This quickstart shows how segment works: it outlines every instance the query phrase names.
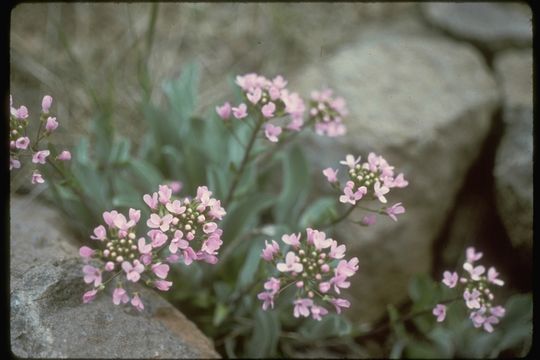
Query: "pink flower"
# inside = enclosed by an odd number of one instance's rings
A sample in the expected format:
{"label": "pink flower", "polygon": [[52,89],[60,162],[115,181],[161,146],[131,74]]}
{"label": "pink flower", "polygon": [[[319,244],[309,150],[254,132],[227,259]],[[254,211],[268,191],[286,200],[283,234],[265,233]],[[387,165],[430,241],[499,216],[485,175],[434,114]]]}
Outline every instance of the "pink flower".
{"label": "pink flower", "polygon": [[287,83],[287,81],[280,75],[279,75],[275,77],[272,82],[275,87],[279,89],[283,89],[286,87]]}
{"label": "pink flower", "polygon": [[254,89],[246,94],[246,96],[251,103],[256,104],[261,99],[262,95],[262,89],[258,87]]}
{"label": "pink flower", "polygon": [[464,269],[470,274],[471,278],[472,279],[477,281],[480,280],[480,276],[485,272],[485,270],[484,266],[479,266],[475,267],[470,263],[466,262],[465,264],[464,262],[463,269]]}
{"label": "pink flower", "polygon": [[104,269],[109,272],[114,270],[115,266],[116,265],[112,262],[110,261],[106,263]]}
{"label": "pink flower", "polygon": [[490,267],[487,274],[487,281],[499,286],[503,286],[505,282],[499,279],[498,278],[499,274],[494,267]]}
{"label": "pink flower", "polygon": [[216,111],[220,118],[221,118],[224,120],[226,120],[230,118],[231,114],[231,106],[228,101],[225,104],[220,107],[216,107]]}
{"label": "pink flower", "polygon": [[300,117],[292,117],[290,122],[287,126],[287,129],[294,131],[300,131],[302,126],[304,123],[302,118]]}
{"label": "pink flower", "polygon": [[125,290],[122,288],[115,288],[112,298],[113,298],[113,302],[115,305],[119,305],[121,303],[126,303],[129,301],[129,297],[127,294],[126,290]]}
{"label": "pink flower", "polygon": [[340,288],[348,288],[350,287],[350,283],[351,282],[347,281],[347,276],[343,274],[340,274],[336,272],[336,274],[332,279],[331,277],[330,283],[334,285],[334,289],[339,295],[340,293],[339,287]]}
{"label": "pink flower", "polygon": [[463,296],[465,301],[466,301],[466,306],[471,309],[477,309],[481,307],[479,300],[478,300],[481,294],[477,289],[473,289],[472,293],[467,288],[464,292]]}
{"label": "pink flower", "polygon": [[399,202],[386,209],[386,212],[390,218],[391,218],[395,221],[397,221],[397,219],[396,215],[400,214],[405,213],[405,209],[401,204],[403,203]]}
{"label": "pink flower", "polygon": [[42,100],[42,112],[46,114],[48,113],[52,104],[53,98],[50,96],[49,95],[45,95]]}
{"label": "pink flower", "polygon": [[187,247],[186,249],[182,251],[183,258],[184,262],[186,265],[190,265],[192,262],[197,260],[197,255],[191,247]]}
{"label": "pink flower", "polygon": [[10,170],[14,169],[13,168],[17,169],[21,167],[21,165],[20,161],[14,158],[10,157]]}
{"label": "pink flower", "polygon": [[138,294],[134,294],[136,295],[131,299],[131,303],[138,311],[142,311],[144,308],[144,306]]}
{"label": "pink flower", "polygon": [[63,151],[55,158],[61,161],[67,161],[71,160],[71,153],[69,151],[65,150]]}
{"label": "pink flower", "polygon": [[369,226],[374,225],[376,222],[376,215],[374,214],[368,214],[363,217],[361,223],[362,221],[362,225]]}
{"label": "pink flower", "polygon": [[279,136],[282,132],[282,128],[269,123],[268,122],[265,126],[265,135],[269,141],[274,142],[278,142],[278,138]]}
{"label": "pink flower", "polygon": [[273,256],[279,252],[279,246],[276,241],[272,240],[272,242],[273,243],[269,244],[266,239],[265,242],[266,247],[262,250],[262,254],[261,256],[264,260],[268,261],[272,261],[273,260]]}
{"label": "pink flower", "polygon": [[32,175],[32,181],[31,179],[32,184],[40,183],[39,184],[46,182],[45,181],[40,173],[36,170],[35,170]]}
{"label": "pink flower", "polygon": [[140,274],[144,271],[144,267],[138,260],[134,260],[133,265],[127,261],[122,262],[122,269],[126,272],[127,276],[126,275],[127,279],[133,282],[137,282],[140,278]]}
{"label": "pink flower", "polygon": [[164,279],[166,278],[169,271],[169,265],[160,263],[155,263],[157,264],[152,265],[152,270],[156,276],[157,276],[162,279]]}
{"label": "pink flower", "polygon": [[147,226],[150,228],[158,228],[162,230],[160,231],[168,231],[170,227],[173,217],[171,214],[167,214],[162,217],[161,217],[157,214],[151,214],[149,219],[147,221]]}
{"label": "pink flower", "polygon": [[283,272],[288,272],[292,271],[298,273],[302,272],[303,268],[303,266],[300,262],[296,262],[298,261],[296,256],[294,252],[290,251],[291,252],[288,252],[285,259],[285,263],[278,263],[277,266],[278,271]]}
{"label": "pink flower", "polygon": [[48,150],[44,150],[36,152],[33,156],[32,161],[32,162],[38,164],[45,164],[46,162],[46,158],[50,155],[50,151]]}
{"label": "pink flower", "polygon": [[17,118],[21,120],[24,119],[28,118],[29,114],[27,108],[24,106],[22,106],[18,108],[20,109],[12,109],[11,113]]}
{"label": "pink flower", "polygon": [[272,102],[270,102],[268,103],[262,107],[261,111],[264,117],[269,118],[273,117],[275,112],[276,108],[275,104]]}
{"label": "pink flower", "polygon": [[232,107],[232,111],[235,118],[240,119],[247,117],[247,106],[243,103],[236,107]]}
{"label": "pink flower", "polygon": [[336,311],[339,315],[341,312],[341,308],[348,308],[350,307],[350,303],[348,300],[339,298],[334,299],[330,300],[333,305],[335,306],[336,310]]}
{"label": "pink flower", "polygon": [[270,306],[273,310],[274,304],[273,300],[274,296],[272,293],[265,291],[263,291],[257,295],[257,298],[262,301],[263,301],[262,308],[265,312]]}
{"label": "pink flower", "polygon": [[353,192],[353,187],[354,185],[352,181],[348,181],[344,189],[344,195],[340,195],[339,201],[342,203],[349,203],[353,205],[355,205],[358,200],[362,199],[363,195],[367,194],[367,190],[365,186],[360,186],[362,187],[358,188],[356,192]]}
{"label": "pink flower", "polygon": [[101,274],[100,270],[90,265],[85,265],[83,268],[84,278],[84,282],[89,284],[90,283],[94,283],[94,286],[98,286],[101,284],[102,280]]}
{"label": "pink flower", "polygon": [[163,291],[168,291],[172,285],[173,284],[171,281],[161,280],[156,280],[154,283],[155,286],[158,290]]}
{"label": "pink flower", "polygon": [[138,249],[140,254],[147,254],[151,253],[152,249],[152,245],[150,244],[146,244],[146,242],[144,238],[142,236],[138,241]]}
{"label": "pink flower", "polygon": [[212,219],[222,220],[223,216],[226,215],[226,212],[222,206],[221,208],[221,204],[220,200],[216,200],[212,205],[210,210],[208,214],[212,217],[214,218]]}
{"label": "pink flower", "polygon": [[214,232],[218,227],[216,223],[212,222],[208,222],[203,225],[203,232],[207,234],[210,234]]}
{"label": "pink flower", "polygon": [[151,230],[147,233],[151,240],[151,244],[153,248],[158,248],[165,244],[168,238],[166,234],[165,234],[159,230]]}
{"label": "pink flower", "polygon": [[116,218],[119,214],[116,210],[113,210],[109,212],[105,211],[102,216],[105,222],[110,228],[114,226],[114,222]]}
{"label": "pink flower", "polygon": [[345,256],[346,246],[344,245],[339,245],[338,247],[338,243],[335,241],[333,241],[330,249],[329,256],[335,259],[340,259],[344,257]]}
{"label": "pink flower", "polygon": [[208,190],[209,189],[205,186],[200,186],[197,188],[197,192],[196,199],[199,200],[204,207],[205,207],[211,204],[210,203],[212,192]]}
{"label": "pink flower", "polygon": [[408,180],[407,182],[404,178],[404,176],[401,172],[393,181],[393,186],[399,188],[403,188],[407,186],[408,186]]}
{"label": "pink flower", "polygon": [[379,181],[376,181],[374,185],[374,193],[381,203],[386,203],[387,201],[384,195],[388,193],[390,189],[383,185],[382,187]]}
{"label": "pink flower", "polygon": [[474,247],[468,247],[466,250],[466,255],[467,259],[466,261],[471,264],[480,259],[483,255],[483,253],[481,252],[476,253]]}
{"label": "pink flower", "polygon": [[490,308],[490,312],[491,314],[500,318],[504,316],[505,314],[505,308],[501,306],[495,306],[497,307],[492,307]]}
{"label": "pink flower", "polygon": [[344,260],[340,260],[337,267],[336,268],[336,274],[342,274],[348,277],[349,277],[355,274],[358,269],[358,263],[359,261],[357,257],[354,257],[348,261]]}
{"label": "pink flower", "polygon": [[294,301],[294,317],[297,318],[301,316],[306,317],[310,315],[309,307],[313,306],[313,301],[310,299],[297,299],[295,300]]}
{"label": "pink flower", "polygon": [[272,294],[274,295],[275,294],[279,291],[280,287],[280,280],[276,278],[272,277],[270,279],[264,283],[264,288]]}
{"label": "pink flower", "polygon": [[445,319],[446,315],[446,311],[447,307],[446,306],[441,304],[437,304],[433,311],[432,310],[433,315],[437,317],[437,322],[441,322]]}
{"label": "pink flower", "polygon": [[490,333],[494,331],[492,324],[496,324],[499,323],[499,319],[495,316],[490,316],[484,319],[483,326],[484,330]]}
{"label": "pink flower", "polygon": [[282,241],[286,244],[290,245],[296,248],[300,246],[300,242],[301,234],[299,233],[297,234],[284,234],[282,237]]}
{"label": "pink flower", "polygon": [[327,179],[328,182],[333,183],[337,182],[338,181],[337,176],[338,170],[335,170],[329,167],[323,170],[323,173]]}
{"label": "pink flower", "polygon": [[94,300],[97,293],[97,290],[95,289],[88,291],[84,293],[83,298],[83,303],[88,303]]}
{"label": "pink flower", "polygon": [[141,211],[139,210],[134,209],[130,208],[129,211],[129,216],[130,220],[134,222],[135,224],[139,221],[141,213]]}
{"label": "pink flower", "polygon": [[151,209],[156,210],[158,206],[158,194],[154,192],[151,197],[149,194],[145,194],[143,197],[144,202],[148,205]]}
{"label": "pink flower", "polygon": [[29,138],[27,137],[20,137],[15,141],[15,145],[17,149],[27,149],[30,142]]}
{"label": "pink flower", "polygon": [[314,305],[311,307],[311,311],[312,317],[314,320],[320,321],[324,315],[328,314],[328,310],[321,306]]}
{"label": "pink flower", "polygon": [[458,281],[458,274],[455,272],[444,271],[443,276],[444,277],[442,281],[444,284],[450,288],[454,288],[456,285]]}
{"label": "pink flower", "polygon": [[186,207],[182,204],[182,202],[178,200],[175,200],[171,203],[167,203],[166,206],[167,210],[172,213],[178,215],[179,215],[185,212],[186,211]]}
{"label": "pink flower", "polygon": [[94,240],[96,240],[103,241],[106,237],[106,230],[104,226],[102,225],[100,225],[94,229],[94,235],[91,235],[90,238]]}
{"label": "pink flower", "polygon": [[171,189],[173,194],[176,194],[180,192],[183,186],[183,183],[179,181],[173,181],[168,184]]}
{"label": "pink flower", "polygon": [[164,204],[168,203],[171,197],[172,193],[172,189],[167,185],[159,185],[159,192],[158,190],[159,202],[163,204]]}
{"label": "pink flower", "polygon": [[355,168],[356,164],[358,164],[360,161],[361,157],[356,158],[356,160],[352,154],[348,154],[347,156],[346,154],[346,158],[344,161],[340,161],[340,164],[346,165],[351,169]]}
{"label": "pink flower", "polygon": [[46,123],[45,127],[46,131],[51,132],[55,130],[58,126],[58,121],[57,123],[56,117],[48,117]]}
{"label": "pink flower", "polygon": [[334,241],[330,238],[327,239],[325,233],[321,231],[315,230],[311,230],[313,231],[310,231],[308,236],[309,236],[308,242],[310,242],[314,245],[317,250],[321,250],[326,248],[331,247]]}
{"label": "pink flower", "polygon": [[96,252],[92,249],[86,246],[82,246],[79,250],[79,255],[84,258],[87,259],[91,258],[94,254]]}

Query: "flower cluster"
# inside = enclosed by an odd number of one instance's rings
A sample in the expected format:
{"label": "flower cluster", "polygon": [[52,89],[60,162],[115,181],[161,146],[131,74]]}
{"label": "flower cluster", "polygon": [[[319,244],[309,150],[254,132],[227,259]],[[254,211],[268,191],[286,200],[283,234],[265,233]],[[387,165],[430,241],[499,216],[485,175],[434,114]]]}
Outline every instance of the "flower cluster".
{"label": "flower cluster", "polygon": [[[32,162],[36,167],[32,174],[32,184],[40,184],[45,182],[37,166],[41,164],[45,164],[51,154],[50,150],[38,150],[39,142],[48,136],[59,127],[56,117],[51,116],[49,112],[53,100],[51,96],[47,95],[43,97],[39,128],[35,139],[32,143],[28,134],[29,114],[28,109],[23,105],[17,108],[13,107],[13,101],[10,94],[10,132],[9,136],[10,144],[10,170],[21,168],[21,157],[28,156],[32,158]],[[72,159],[69,151],[65,150],[56,156],[56,160],[64,161]]]}
{"label": "flower cluster", "polygon": [[344,99],[340,97],[333,98],[333,91],[330,89],[326,89],[321,91],[312,91],[311,98],[309,105],[309,120],[315,123],[315,130],[317,134],[332,137],[340,136],[346,134],[346,128],[343,122],[343,118],[349,114]]}
{"label": "flower cluster", "polygon": [[[220,238],[222,231],[214,221],[219,220],[226,214],[219,201],[210,197],[212,193],[204,186],[198,188],[196,199],[186,198],[182,200],[172,199],[173,189],[167,185],[160,185],[157,193],[144,195],[143,199],[153,211],[146,222],[148,240],[143,236],[138,238],[135,228],[141,217],[141,210],[129,209],[128,217],[114,210],[102,213],[105,225],[100,225],[94,229],[94,234],[89,237],[98,242],[98,250],[85,246],[80,248],[79,253],[87,262],[94,258],[102,261],[102,269],[88,264],[83,267],[84,281],[89,284],[93,284],[93,288],[83,295],[83,302],[87,303],[93,300],[99,291],[104,290],[107,283],[117,277],[116,286],[112,296],[115,305],[130,302],[138,311],[145,308],[138,293],[129,294],[127,284],[141,280],[147,285],[152,286],[161,291],[168,291],[173,283],[167,280],[170,264],[178,262],[181,257],[187,266],[198,259],[212,264],[217,262],[217,251],[222,243]],[[103,274],[108,274],[108,279],[103,281]]]}
{"label": "flower cluster", "polygon": [[[351,305],[348,300],[338,297],[342,289],[350,287],[349,277],[353,276],[358,269],[358,259],[354,257],[348,261],[344,259],[346,249],[345,245],[340,245],[334,240],[326,237],[325,233],[307,227],[305,241],[300,234],[286,234],[282,236],[283,248],[273,239],[271,243],[265,242],[266,246],[263,250],[261,255],[264,260],[273,264],[279,273],[278,277],[270,277],[264,284],[264,291],[258,294],[258,298],[263,302],[262,306],[263,310],[274,307],[274,299],[286,288],[293,285],[296,289],[296,294],[293,313],[295,317],[307,317],[311,315],[313,319],[319,320],[328,313],[328,309],[323,306],[327,303],[333,305],[339,315],[342,308],[347,308]],[[333,295],[332,291],[338,295]]]}
{"label": "flower cluster", "polygon": [[[498,323],[505,313],[505,308],[501,306],[493,306],[494,296],[490,288],[493,285],[500,286],[504,286],[504,281],[498,278],[499,274],[494,267],[490,267],[486,272],[486,268],[481,265],[476,266],[475,262],[482,258],[483,254],[474,250],[473,246],[466,249],[466,260],[463,266],[465,276],[459,276],[457,272],[444,271],[442,283],[450,288],[463,287],[463,297],[466,306],[469,310],[469,317],[476,328],[482,327],[486,332],[493,332],[493,325]],[[442,304],[438,304],[433,310],[433,314],[437,317],[437,321],[441,322],[445,319],[446,311],[446,306]]]}
{"label": "flower cluster", "polygon": [[[254,114],[264,119],[264,132],[267,139],[272,142],[278,142],[283,131],[291,131],[296,132],[301,130],[304,124],[304,115],[306,108],[304,100],[295,92],[290,92],[286,87],[288,82],[280,75],[271,80],[254,73],[250,73],[245,75],[236,77],[236,84],[242,89],[245,101],[237,106],[233,106],[228,102],[216,108],[216,112],[224,121],[233,117],[237,119],[244,119],[250,114]],[[341,122],[342,117],[347,114],[345,102],[342,98],[332,99],[332,90],[325,90],[321,92],[314,92],[313,99],[310,105],[316,107],[310,113],[308,121],[315,124],[316,132],[321,135],[336,136],[345,134],[345,129]],[[275,119],[289,117],[289,123],[279,125],[269,121]]]}
{"label": "flower cluster", "polygon": [[[392,188],[403,188],[407,186],[408,182],[402,173],[395,176],[394,167],[389,165],[387,161],[381,156],[374,153],[370,153],[366,162],[360,163],[361,157],[356,158],[349,153],[340,164],[348,166],[348,181],[346,182],[339,199],[340,203],[355,205],[362,199],[377,200],[383,204],[387,203],[386,196]],[[406,212],[401,202],[388,207],[384,207],[374,212],[385,214],[397,222],[397,215]],[[339,170],[331,168],[327,168],[322,171],[329,183],[336,189],[341,190],[341,186],[337,176]],[[374,217],[368,216],[361,222],[365,225],[370,225],[374,223]]]}

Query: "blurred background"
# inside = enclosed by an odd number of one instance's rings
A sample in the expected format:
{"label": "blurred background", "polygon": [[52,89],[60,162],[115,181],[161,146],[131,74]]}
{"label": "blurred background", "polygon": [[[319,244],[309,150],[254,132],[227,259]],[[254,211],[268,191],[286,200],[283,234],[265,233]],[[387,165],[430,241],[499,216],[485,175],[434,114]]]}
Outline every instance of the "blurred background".
{"label": "blurred background", "polygon": [[[11,20],[11,90],[15,103],[36,107],[45,93],[54,96],[57,116],[62,128],[61,142],[68,147],[77,143],[80,136],[89,134],[96,113],[111,114],[118,132],[136,142],[147,130],[138,105],[143,98],[163,103],[162,82],[179,76],[185,65],[196,61],[202,69],[196,115],[206,114],[231,96],[231,75],[257,72],[270,77],[281,74],[304,95],[315,86],[330,85],[347,99],[351,111],[349,135],[335,151],[376,149],[415,183],[407,197],[408,219],[389,233],[390,224],[383,224],[381,230],[367,233],[366,240],[355,247],[359,254],[371,256],[379,264],[365,264],[365,274],[380,273],[375,282],[364,279],[354,286],[367,288],[371,297],[360,291],[354,296],[365,304],[353,311],[353,320],[375,322],[382,317],[381,303],[406,304],[408,281],[413,275],[428,271],[437,280],[443,272],[459,263],[465,247],[472,245],[484,251],[486,263],[495,265],[507,283],[505,294],[532,292],[532,15],[529,7],[519,3],[491,4],[343,3],[254,4],[234,3],[78,4],[20,4],[13,10]],[[313,163],[336,162],[330,150]],[[328,144],[314,140],[315,154]],[[385,354],[374,341],[372,356]],[[394,238],[375,245],[370,239]],[[382,283],[394,290],[377,292]],[[355,240],[350,231],[345,237],[350,244]],[[396,234],[408,226],[409,231],[400,236]],[[410,255],[410,262],[401,259]]]}

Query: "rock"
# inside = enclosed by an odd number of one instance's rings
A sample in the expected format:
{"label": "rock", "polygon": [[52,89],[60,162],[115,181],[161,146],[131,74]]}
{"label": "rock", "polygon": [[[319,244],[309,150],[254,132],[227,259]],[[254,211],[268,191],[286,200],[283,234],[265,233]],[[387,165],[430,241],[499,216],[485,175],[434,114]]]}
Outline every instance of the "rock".
{"label": "rock", "polygon": [[533,140],[532,136],[533,122],[532,85],[532,51],[527,50],[523,51],[508,51],[497,56],[494,62],[498,80],[503,90],[504,97],[503,120],[506,127],[497,152],[494,172],[497,203],[497,209],[514,246],[523,250],[531,260],[532,241],[533,209],[533,171],[532,160]]}
{"label": "rock", "polygon": [[532,162],[533,140],[532,136],[533,124],[533,115],[532,108],[526,107],[505,108],[503,116],[506,126],[505,132],[497,151],[495,167],[494,171],[497,201],[497,209],[513,244],[516,248],[525,246],[525,250],[532,250],[533,236],[533,169]]}
{"label": "rock", "polygon": [[532,108],[533,103],[532,90],[533,90],[532,77],[533,58],[531,49],[523,50],[510,50],[498,54],[494,61],[494,66],[498,83],[502,89],[503,95],[503,102],[506,107],[523,106],[527,106]]}
{"label": "rock", "polygon": [[532,18],[531,9],[523,4],[485,3],[424,3],[422,7],[423,13],[428,22],[461,40],[469,41],[489,51],[496,51],[512,47],[524,47],[532,45]]}
{"label": "rock", "polygon": [[[60,219],[54,211],[38,203],[11,197],[11,294],[10,298],[11,348],[17,357],[100,358],[219,358],[209,340],[175,308],[151,290],[142,287],[138,289],[145,303],[145,311],[139,312],[130,307],[115,306],[109,296],[99,296],[91,304],[82,304],[81,298],[86,287],[82,279],[81,264],[76,247],[65,242],[69,236],[58,225]],[[39,234],[34,241],[33,234]]]}
{"label": "rock", "polygon": [[[327,61],[312,65],[290,84],[305,94],[313,89],[329,86],[346,99],[350,110],[347,136],[331,139],[315,136],[311,149],[307,153],[311,158],[314,178],[320,180],[325,189],[329,188],[320,171],[327,166],[339,167],[338,162],[348,153],[366,156],[371,151],[383,155],[398,172],[403,172],[409,181],[409,187],[393,191],[388,204],[403,201],[407,211],[396,224],[390,218],[379,218],[377,225],[365,228],[349,223],[339,224],[334,237],[348,244],[349,256],[359,256],[361,271],[352,279],[350,291],[352,307],[347,314],[359,321],[374,321],[385,313],[387,304],[403,301],[407,296],[408,281],[414,274],[429,272],[432,261],[432,244],[441,229],[470,166],[478,156],[483,142],[490,128],[492,115],[498,102],[497,86],[477,51],[467,45],[432,36],[423,36],[419,30],[402,31],[373,32],[372,38],[363,34],[358,43],[343,50]],[[364,213],[356,209],[351,218],[358,221]]]}

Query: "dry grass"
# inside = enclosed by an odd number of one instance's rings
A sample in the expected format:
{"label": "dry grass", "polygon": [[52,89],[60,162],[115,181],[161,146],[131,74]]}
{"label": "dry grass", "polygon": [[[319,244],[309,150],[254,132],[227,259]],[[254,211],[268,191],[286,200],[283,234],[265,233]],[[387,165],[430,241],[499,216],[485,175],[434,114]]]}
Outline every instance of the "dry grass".
{"label": "dry grass", "polygon": [[294,3],[287,4],[195,3],[164,3],[158,5],[153,36],[148,36],[153,4],[21,4],[12,11],[11,48],[11,87],[16,103],[24,103],[35,109],[39,109],[40,97],[46,93],[55,96],[57,116],[66,130],[64,139],[67,146],[75,142],[79,134],[86,132],[98,106],[111,109],[121,133],[134,138],[144,131],[136,104],[143,94],[141,83],[141,65],[147,64],[152,99],[160,101],[162,80],[177,76],[186,63],[196,61],[201,65],[202,77],[199,112],[205,111],[225,97],[228,91],[227,75],[257,71],[273,76],[280,73],[287,77],[300,67],[326,56],[351,41],[364,25],[379,21],[387,21],[404,10],[412,8],[411,4]]}

